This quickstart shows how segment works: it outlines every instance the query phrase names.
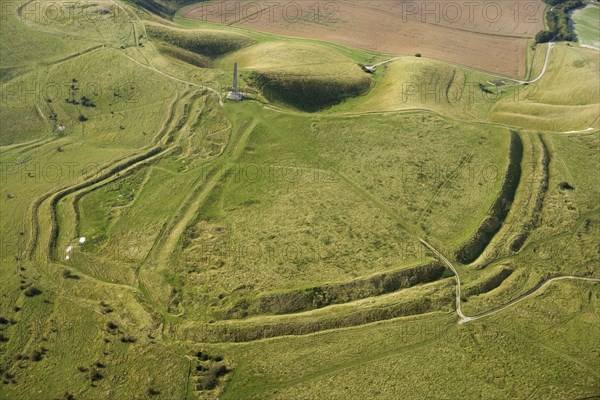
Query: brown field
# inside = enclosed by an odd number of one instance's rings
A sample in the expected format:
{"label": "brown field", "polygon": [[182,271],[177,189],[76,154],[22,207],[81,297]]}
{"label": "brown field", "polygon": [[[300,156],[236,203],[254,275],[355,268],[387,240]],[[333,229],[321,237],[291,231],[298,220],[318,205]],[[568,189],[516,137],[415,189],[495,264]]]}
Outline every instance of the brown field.
{"label": "brown field", "polygon": [[364,0],[334,1],[312,0],[287,2],[254,1],[217,0],[191,6],[182,12],[183,17],[241,27],[290,36],[324,40],[363,49],[391,54],[408,55],[419,53],[426,57],[464,65],[494,73],[521,78],[525,73],[525,58],[527,41],[543,28],[544,3],[540,0],[522,2],[506,1],[424,1]]}

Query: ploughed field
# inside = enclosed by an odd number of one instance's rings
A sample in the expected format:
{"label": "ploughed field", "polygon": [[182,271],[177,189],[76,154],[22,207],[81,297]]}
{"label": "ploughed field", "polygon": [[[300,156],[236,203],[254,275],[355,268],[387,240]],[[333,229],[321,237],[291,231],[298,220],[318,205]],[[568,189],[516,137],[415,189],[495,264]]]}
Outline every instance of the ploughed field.
{"label": "ploughed field", "polygon": [[412,55],[419,53],[426,57],[463,65],[507,76],[520,77],[525,73],[526,50],[529,40],[543,28],[545,4],[540,0],[526,2],[494,1],[460,2],[443,1],[439,2],[422,1],[410,2],[382,0],[378,1],[306,1],[277,4],[268,1],[246,2],[230,0],[218,0],[191,5],[179,13],[181,17],[297,37],[309,38],[333,42],[367,50],[396,55]]}

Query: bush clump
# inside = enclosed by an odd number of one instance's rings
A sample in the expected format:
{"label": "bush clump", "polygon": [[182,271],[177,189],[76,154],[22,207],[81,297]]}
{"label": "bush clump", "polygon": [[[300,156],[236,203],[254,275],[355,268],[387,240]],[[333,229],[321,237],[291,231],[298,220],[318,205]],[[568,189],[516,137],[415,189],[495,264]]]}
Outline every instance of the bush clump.
{"label": "bush clump", "polygon": [[572,31],[571,13],[574,9],[582,7],[585,5],[584,0],[543,0],[548,4],[552,6],[546,15],[548,30],[539,32],[535,37],[536,43],[544,43],[552,41],[576,41],[576,34]]}
{"label": "bush clump", "polygon": [[34,286],[29,286],[28,288],[24,290],[24,292],[25,296],[29,297],[33,297],[38,295],[42,293],[42,291],[36,287]]}
{"label": "bush clump", "polygon": [[88,377],[92,383],[103,379],[104,377],[100,372],[100,371],[96,369],[89,370]]}
{"label": "bush clump", "polygon": [[567,182],[563,182],[559,183],[559,185],[558,185],[561,190],[566,190],[571,191],[575,190],[575,187],[574,187]]}
{"label": "bush clump", "polygon": [[204,390],[213,390],[216,386],[218,382],[218,378],[216,376],[212,375],[206,375],[200,379],[197,385],[197,390],[203,391]]}

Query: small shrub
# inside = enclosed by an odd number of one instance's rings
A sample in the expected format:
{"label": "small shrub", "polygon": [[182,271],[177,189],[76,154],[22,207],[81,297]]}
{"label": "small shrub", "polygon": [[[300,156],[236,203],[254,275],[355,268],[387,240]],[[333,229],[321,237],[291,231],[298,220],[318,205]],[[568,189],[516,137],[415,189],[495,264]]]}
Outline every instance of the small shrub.
{"label": "small shrub", "polygon": [[91,101],[91,99],[86,96],[82,96],[81,99],[81,104],[86,107],[91,107],[93,108],[97,106]]}
{"label": "small shrub", "polygon": [[421,53],[417,53],[416,52],[415,57],[420,58],[422,57]]}
{"label": "small shrub", "polygon": [[212,375],[208,375],[204,377],[198,382],[197,389],[200,390],[213,390],[216,386],[218,382],[218,378],[216,376]]}
{"label": "small shrub", "polygon": [[0,324],[4,325],[8,324],[8,320],[3,317],[0,317]]}
{"label": "small shrub", "polygon": [[117,329],[118,329],[118,325],[112,322],[108,322],[107,325],[107,329],[111,331],[113,331]]}
{"label": "small shrub", "polygon": [[90,370],[88,375],[89,379],[93,382],[98,381],[103,379],[104,377],[98,370],[94,369],[92,370]]}
{"label": "small shrub", "polygon": [[224,365],[213,365],[215,366],[211,366],[209,370],[209,374],[213,375],[216,377],[220,377],[226,374],[227,374],[228,371],[226,366]]}
{"label": "small shrub", "polygon": [[38,362],[42,360],[43,356],[43,352],[39,350],[33,350],[31,354],[31,360],[35,362]]}
{"label": "small shrub", "polygon": [[153,388],[149,388],[147,392],[148,395],[151,396],[156,396],[160,394],[161,392],[158,390]]}
{"label": "small shrub", "polygon": [[82,122],[88,121],[88,118],[81,114],[82,115],[79,115],[78,119],[81,123]]}
{"label": "small shrub", "polygon": [[31,286],[24,290],[24,292],[25,296],[29,297],[33,297],[38,295],[42,293],[41,290],[40,290],[34,286]]}
{"label": "small shrub", "polygon": [[574,187],[567,182],[563,181],[564,182],[559,183],[559,188],[562,190],[566,190],[571,191],[575,190],[575,187]]}

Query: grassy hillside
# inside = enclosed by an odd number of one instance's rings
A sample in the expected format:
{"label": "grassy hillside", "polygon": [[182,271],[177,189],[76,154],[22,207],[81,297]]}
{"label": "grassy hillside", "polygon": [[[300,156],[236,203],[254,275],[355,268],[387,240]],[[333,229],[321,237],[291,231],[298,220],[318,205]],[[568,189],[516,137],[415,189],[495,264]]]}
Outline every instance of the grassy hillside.
{"label": "grassy hillside", "polygon": [[600,67],[596,51],[565,45],[555,45],[552,51],[550,61],[546,73],[541,80],[532,85],[522,88],[518,97],[499,102],[490,113],[490,121],[518,125],[527,128],[562,132],[584,130],[590,128],[598,128],[599,124],[597,109],[600,103],[599,86],[597,76]]}
{"label": "grassy hillside", "polygon": [[[451,397],[478,398],[482,393],[498,399],[527,397],[533,393],[542,397],[569,398],[593,396],[597,393],[594,355],[577,353],[581,338],[574,332],[591,327],[598,320],[594,313],[598,300],[597,286],[569,284],[550,287],[538,296],[518,306],[509,314],[458,327],[446,314],[432,314],[417,318],[404,318],[378,324],[301,337],[289,337],[241,345],[216,345],[209,348],[238,356],[239,363],[223,398],[251,398],[284,399],[365,397],[386,398],[399,396],[410,399],[429,397],[438,398]],[[586,346],[596,347],[597,331],[592,329],[594,333],[584,339]],[[537,320],[536,326],[530,326],[531,317]],[[577,354],[580,358],[569,358],[566,354]],[[535,384],[540,378],[545,384]],[[455,373],[459,370],[472,373]]]}
{"label": "grassy hillside", "polygon": [[299,43],[295,44],[280,41],[262,43],[240,52],[238,52],[224,60],[224,65],[231,64],[237,61],[242,70],[248,71],[246,80],[250,86],[256,88],[270,101],[283,102],[306,111],[315,111],[341,102],[348,98],[360,96],[368,91],[371,85],[371,80],[353,60],[344,55],[320,45]]}
{"label": "grassy hillside", "polygon": [[573,15],[574,27],[578,42],[584,45],[594,47],[592,48],[600,49],[600,29],[598,26],[598,22],[600,19],[600,8],[596,5],[590,5],[582,9],[576,10]]}
{"label": "grassy hillside", "polygon": [[187,30],[168,27],[160,25],[148,24],[146,27],[146,31],[150,38],[159,40],[195,53],[211,58],[218,57],[252,44],[253,40],[246,36],[225,31],[209,30]]}

